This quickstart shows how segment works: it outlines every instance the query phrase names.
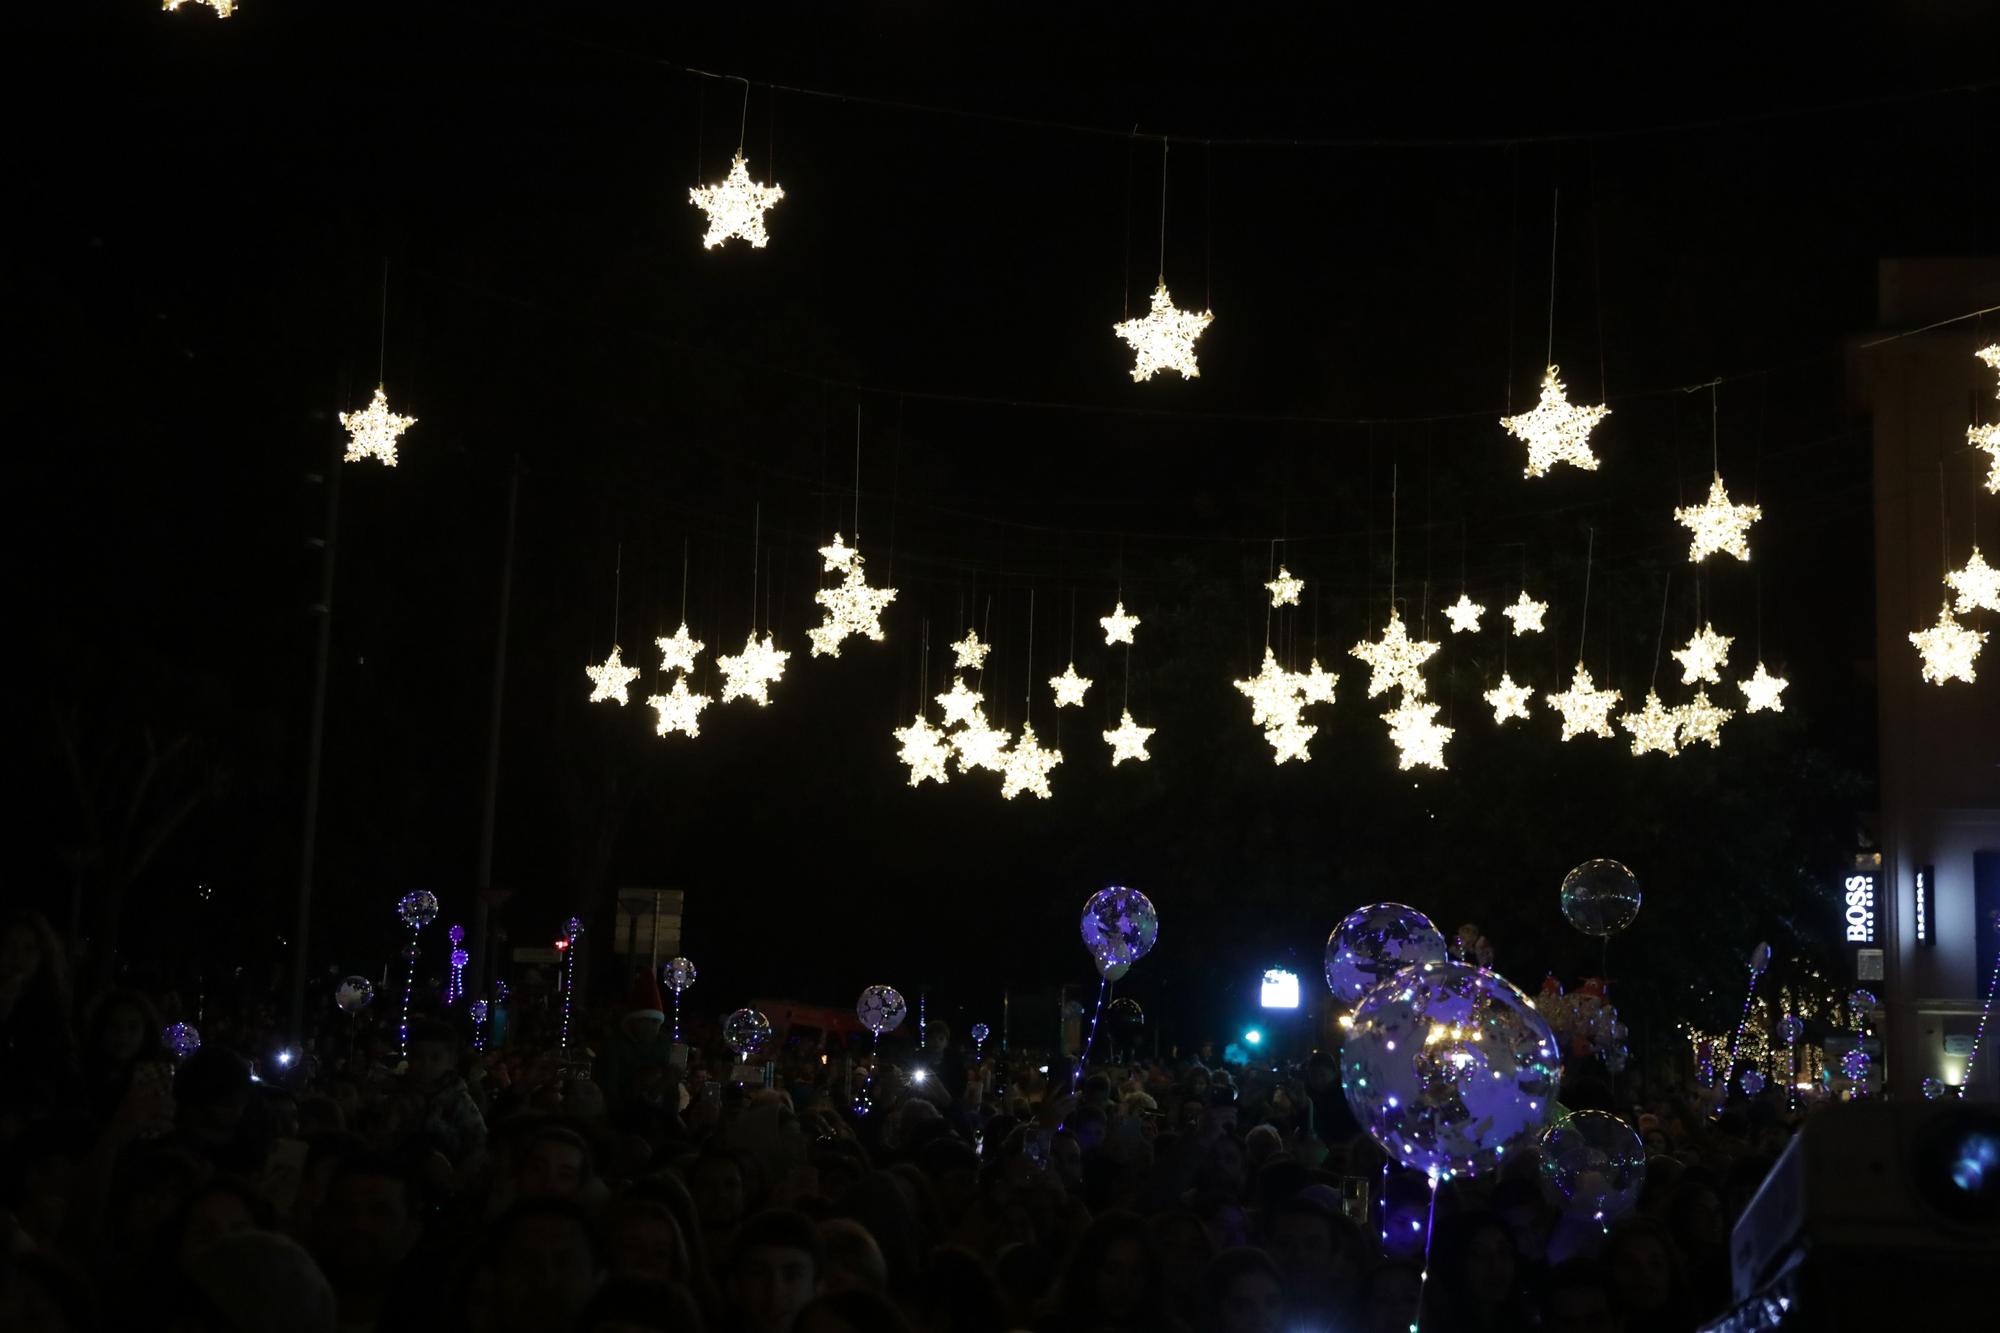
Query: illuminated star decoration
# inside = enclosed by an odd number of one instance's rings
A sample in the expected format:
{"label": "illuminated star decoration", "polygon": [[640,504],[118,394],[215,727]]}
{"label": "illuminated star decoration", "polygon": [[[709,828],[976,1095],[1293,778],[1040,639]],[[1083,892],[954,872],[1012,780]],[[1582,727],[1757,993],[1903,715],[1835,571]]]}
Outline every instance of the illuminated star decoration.
{"label": "illuminated star decoration", "polygon": [[754,630],[747,637],[742,653],[735,656],[717,656],[716,665],[726,678],[720,697],[723,703],[745,697],[760,706],[768,705],[768,687],[782,677],[790,652],[775,649],[773,636],[768,632],[760,643]]}
{"label": "illuminated star decoration", "polygon": [[1750,525],[1761,518],[1761,507],[1756,505],[1738,505],[1730,503],[1722,478],[1716,473],[1706,502],[1696,506],[1675,508],[1675,521],[1689,529],[1692,535],[1689,560],[1698,563],[1711,553],[1722,552],[1745,562],[1750,558],[1747,536]]}
{"label": "illuminated star decoration", "polygon": [[1450,623],[1450,633],[1478,632],[1480,619],[1485,613],[1487,608],[1472,601],[1463,591],[1457,602],[1445,609],[1444,613]]}
{"label": "illuminated star decoration", "polygon": [[982,643],[979,638],[976,629],[969,629],[965,638],[951,645],[954,656],[954,668],[959,670],[968,669],[981,669],[992,645]]}
{"label": "illuminated star decoration", "polygon": [[655,694],[646,701],[657,712],[656,733],[663,738],[674,732],[681,732],[692,738],[699,736],[698,716],[712,701],[708,696],[692,693],[688,689],[685,675],[675,676],[671,690],[665,695]]}
{"label": "illuminated star decoration", "polygon": [[1511,718],[1527,718],[1530,714],[1529,704],[1534,694],[1529,687],[1513,682],[1510,674],[1503,672],[1503,676],[1498,685],[1483,694],[1482,698],[1494,709],[1495,724],[1503,724]]}
{"label": "illuminated star decoration", "polygon": [[1769,675],[1760,659],[1752,677],[1738,683],[1746,699],[1745,710],[1748,714],[1763,711],[1784,712],[1780,696],[1788,685],[1787,679]]}
{"label": "illuminated star decoration", "polygon": [[1621,714],[1617,722],[1632,735],[1631,752],[1635,757],[1650,752],[1659,752],[1672,756],[1678,753],[1676,734],[1681,724],[1680,710],[1665,709],[1655,690],[1649,689],[1642,709]]}
{"label": "illuminated star decoration", "polygon": [[1305,704],[1299,677],[1279,665],[1272,650],[1267,646],[1263,665],[1257,676],[1232,682],[1235,688],[1251,700],[1253,725],[1268,727],[1297,722]]}
{"label": "illuminated star decoration", "polygon": [[1964,566],[1945,575],[1945,582],[1956,594],[1955,613],[1964,614],[1976,609],[2000,612],[2000,571],[1985,562],[1978,548],[1974,546],[1970,560]]}
{"label": "illuminated star decoration", "polygon": [[1502,609],[1501,614],[1512,622],[1512,634],[1516,637],[1542,632],[1544,628],[1543,619],[1549,607],[1549,603],[1532,600],[1523,589],[1514,604]]}
{"label": "illuminated star decoration", "polygon": [[595,686],[589,698],[590,702],[614,701],[622,706],[628,702],[628,686],[640,673],[640,669],[625,666],[622,661],[621,649],[615,644],[608,658],[601,664],[586,666],[586,673]]}
{"label": "illuminated star decoration", "polygon": [[1399,751],[1399,768],[1406,771],[1419,765],[1444,770],[1447,766],[1444,759],[1444,745],[1454,733],[1455,728],[1440,726],[1434,720],[1440,708],[1439,704],[1408,695],[1398,707],[1382,715],[1389,726],[1390,739]]}
{"label": "illuminated star decoration", "polygon": [[1565,742],[1580,735],[1589,734],[1604,738],[1613,737],[1609,713],[1622,696],[1619,690],[1597,690],[1588,669],[1580,661],[1576,666],[1570,688],[1566,692],[1545,694],[1546,702],[1560,714],[1562,721],[1561,739]]}
{"label": "illuminated star decoration", "polygon": [[1106,645],[1121,643],[1133,644],[1133,631],[1141,622],[1140,618],[1126,613],[1121,598],[1117,603],[1112,615],[1100,618],[1100,625],[1104,628]]}
{"label": "illuminated star decoration", "polygon": [[1129,710],[1124,709],[1120,727],[1102,732],[1104,740],[1113,747],[1112,762],[1114,766],[1128,759],[1146,762],[1150,757],[1146,749],[1147,739],[1156,732],[1156,728],[1137,726]]}
{"label": "illuminated star decoration", "polygon": [[1330,704],[1335,702],[1335,688],[1339,678],[1337,674],[1324,671],[1315,657],[1310,664],[1309,671],[1302,676],[1293,672],[1305,704]]}
{"label": "illuminated star decoration", "polygon": [[730,238],[746,240],[753,248],[764,248],[769,240],[763,213],[785,197],[782,187],[776,183],[766,186],[750,180],[745,158],[738,152],[727,176],[719,185],[690,187],[690,202],[707,214],[708,228],[702,239],[703,249],[715,248]]}
{"label": "illuminated star decoration", "polygon": [[823,559],[823,572],[846,572],[857,554],[857,549],[846,545],[841,533],[837,531],[831,543],[818,549],[818,553]]}
{"label": "illuminated star decoration", "polygon": [[1307,746],[1319,728],[1294,719],[1268,726],[1265,731],[1266,738],[1273,747],[1275,764],[1282,764],[1294,759],[1306,761],[1311,758]]}
{"label": "illuminated star decoration", "polygon": [[1286,566],[1280,565],[1277,576],[1264,584],[1270,594],[1270,607],[1275,608],[1286,605],[1295,607],[1299,605],[1299,597],[1305,585],[1304,581],[1290,575]]}
{"label": "illuminated star decoration", "polygon": [[1704,688],[1698,688],[1693,700],[1673,710],[1680,726],[1682,745],[1704,744],[1719,749],[1721,725],[1735,715],[1733,711],[1711,703]]}
{"label": "illuminated star decoration", "polygon": [[339,414],[339,422],[350,434],[343,461],[352,462],[374,458],[391,467],[397,464],[396,448],[398,436],[417,422],[416,418],[396,414],[388,409],[385,388],[379,384],[369,405],[360,412]]}
{"label": "illuminated star decoration", "polygon": [[1922,677],[1926,682],[1942,685],[1954,679],[1971,684],[1975,679],[1974,663],[1989,632],[1959,626],[1949,603],[1942,605],[1937,623],[1932,628],[1908,634],[1908,638],[1923,658]]}
{"label": "illuminated star decoration", "polygon": [[1367,693],[1371,699],[1391,688],[1403,687],[1414,697],[1425,695],[1426,687],[1420,673],[1421,666],[1441,647],[1435,642],[1410,639],[1396,609],[1392,609],[1381,638],[1378,642],[1360,641],[1350,649],[1350,654],[1370,666],[1371,675]]}
{"label": "illuminated star decoration", "polygon": [[1049,685],[1054,695],[1056,707],[1082,706],[1087,691],[1092,684],[1091,680],[1078,674],[1072,660],[1062,675],[1049,678]]}
{"label": "illuminated star decoration", "polygon": [[1531,478],[1544,476],[1553,466],[1566,462],[1585,470],[1595,470],[1599,464],[1589,445],[1590,432],[1610,411],[1605,406],[1574,406],[1567,401],[1564,387],[1557,375],[1558,367],[1547,367],[1538,404],[1531,412],[1501,419],[1501,426],[1529,446],[1524,475]]}
{"label": "illuminated star decoration", "polygon": [[813,656],[828,655],[839,657],[839,644],[847,637],[859,635],[879,643],[885,636],[879,619],[884,610],[898,595],[895,588],[871,588],[865,580],[865,562],[858,552],[850,551],[846,559],[845,575],[841,584],[816,591],[815,599],[825,610],[825,622],[810,632]]}
{"label": "illuminated star decoration", "polygon": [[975,705],[963,728],[952,734],[951,740],[961,772],[982,768],[1001,773],[1006,772],[1007,754],[1010,737],[1005,728],[993,728],[988,722],[981,706]]}
{"label": "illuminated star decoration", "polygon": [[1030,724],[1024,723],[1021,735],[1005,758],[1001,796],[1009,800],[1026,791],[1044,800],[1051,796],[1047,778],[1050,771],[1063,761],[1060,750],[1041,748]]}
{"label": "illuminated star decoration", "polygon": [[665,672],[681,671],[692,672],[696,657],[706,648],[704,643],[691,637],[687,624],[683,621],[674,636],[656,638],[656,646],[662,657],[660,669]]}
{"label": "illuminated star decoration", "polygon": [[1686,645],[1670,654],[1684,668],[1680,683],[1687,684],[1699,682],[1720,683],[1719,669],[1726,664],[1733,637],[1718,635],[1706,621],[1701,629],[1692,634]]}
{"label": "illuminated star decoration", "polygon": [[218,18],[226,18],[231,16],[235,8],[235,0],[163,0],[163,12],[173,12],[188,4],[193,4],[198,7],[209,7],[215,10]]}
{"label": "illuminated star decoration", "polygon": [[909,766],[908,786],[917,787],[927,779],[943,785],[948,781],[946,762],[951,753],[951,747],[943,732],[932,726],[920,713],[909,726],[891,733],[900,743],[899,761]]}
{"label": "illuminated star decoration", "polygon": [[935,702],[940,706],[947,727],[971,723],[982,702],[982,695],[967,688],[962,678],[955,676],[951,690],[935,696]]}
{"label": "illuminated star decoration", "polygon": [[1161,370],[1176,370],[1185,378],[1199,377],[1193,343],[1213,320],[1210,312],[1183,311],[1176,308],[1162,279],[1152,296],[1148,315],[1114,324],[1114,334],[1128,343],[1137,356],[1131,374],[1134,382],[1142,382]]}
{"label": "illuminated star decoration", "polygon": [[[2000,342],[1981,349],[1974,353],[1975,357],[1983,362],[1996,371],[2000,373]],[[1996,383],[1995,397],[2000,400],[2000,383]]]}
{"label": "illuminated star decoration", "polygon": [[2000,423],[1968,426],[1967,437],[1970,445],[1989,454],[1989,471],[1984,485],[1990,493],[2000,493]]}

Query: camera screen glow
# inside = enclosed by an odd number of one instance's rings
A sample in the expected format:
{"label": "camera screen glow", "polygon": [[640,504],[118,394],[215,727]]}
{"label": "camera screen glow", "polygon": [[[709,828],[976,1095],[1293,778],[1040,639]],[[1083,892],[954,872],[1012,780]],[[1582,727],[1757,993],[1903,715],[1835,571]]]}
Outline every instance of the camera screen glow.
{"label": "camera screen glow", "polygon": [[1268,1009],[1297,1009],[1300,1001],[1300,984],[1297,974],[1283,969],[1269,969],[1263,975],[1261,989],[1261,1007]]}

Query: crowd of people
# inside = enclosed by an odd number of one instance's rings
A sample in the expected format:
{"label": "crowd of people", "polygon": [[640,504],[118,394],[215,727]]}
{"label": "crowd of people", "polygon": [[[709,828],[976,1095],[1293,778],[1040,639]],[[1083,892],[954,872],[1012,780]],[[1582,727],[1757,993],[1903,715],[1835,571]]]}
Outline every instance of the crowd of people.
{"label": "crowd of people", "polygon": [[462,1006],[420,1005],[405,1034],[393,1003],[327,1019],[298,1051],[283,1051],[270,1013],[201,1014],[202,1046],[182,1057],[161,1048],[164,1023],[190,1017],[176,996],[115,988],[76,1003],[59,941],[38,917],[19,912],[0,926],[0,1324],[18,1331],[154,1328],[167,1333],[359,1332],[996,1333],[1297,1333],[1547,1329],[1555,1333],[1679,1333],[1728,1306],[1727,1234],[1789,1133],[1780,1101],[1728,1108],[1620,1104],[1621,1084],[1580,1063],[1565,1072],[1564,1105],[1615,1111],[1637,1123],[1650,1157],[1637,1206],[1607,1226],[1580,1226],[1551,1204],[1529,1151],[1489,1175],[1441,1184],[1392,1168],[1347,1112],[1334,1059],[1322,1052],[1279,1070],[1226,1063],[1208,1049],[1086,1066],[989,1042],[977,1053],[942,1021],[854,1052],[780,1039],[759,1062],[742,1062],[698,1031],[675,1043],[649,976],[619,1005],[575,1012],[566,1050],[524,1005],[502,1042],[476,1041]]}

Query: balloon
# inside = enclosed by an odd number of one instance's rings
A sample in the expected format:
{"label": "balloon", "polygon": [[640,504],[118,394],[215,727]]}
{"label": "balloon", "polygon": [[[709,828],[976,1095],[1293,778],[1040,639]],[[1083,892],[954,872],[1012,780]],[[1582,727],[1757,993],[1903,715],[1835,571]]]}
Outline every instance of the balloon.
{"label": "balloon", "polygon": [[863,1026],[877,1037],[900,1026],[907,1014],[907,1003],[898,991],[886,985],[872,985],[862,992],[857,1003],[856,1012]]}
{"label": "balloon", "polygon": [[1760,942],[1752,951],[1749,961],[1749,966],[1752,972],[1760,975],[1769,968],[1771,953],[1770,945],[1766,942]]}
{"label": "balloon", "polygon": [[1554,1202],[1573,1214],[1584,1214],[1601,1221],[1632,1210],[1645,1180],[1646,1160],[1644,1144],[1634,1129],[1618,1116],[1594,1109],[1561,1115],[1543,1134],[1540,1145],[1543,1182]]}
{"label": "balloon", "polygon": [[981,1044],[988,1039],[990,1032],[988,1025],[982,1022],[974,1024],[971,1029],[971,1034],[975,1042]]}
{"label": "balloon", "polygon": [[1114,886],[1093,894],[1084,905],[1080,927],[1082,940],[1105,980],[1117,980],[1130,966],[1151,951],[1157,941],[1159,925],[1156,909],[1146,895],[1134,889]]}
{"label": "balloon", "polygon": [[1495,972],[1459,963],[1431,962],[1407,969],[1367,993],[1356,1010],[1341,1050],[1342,1087],[1352,1112],[1397,1164],[1447,1177],[1493,1169],[1510,1150],[1535,1142],[1549,1122],[1561,1075],[1561,1062],[1554,1034],[1523,993]]}
{"label": "balloon", "polygon": [[1739,1077],[1738,1084],[1746,1096],[1755,1097],[1763,1090],[1766,1082],[1765,1077],[1759,1070],[1753,1068],[1745,1070]]}
{"label": "balloon", "polygon": [[1613,1075],[1622,1071],[1629,1060],[1628,1033],[1615,1008],[1601,993],[1601,987],[1587,983],[1575,993],[1564,995],[1558,986],[1553,989],[1545,982],[1543,991],[1534,1001],[1537,1011],[1547,1020],[1567,1055],[1583,1058],[1598,1058]]}
{"label": "balloon", "polygon": [[469,954],[463,948],[454,948],[450,956],[450,964],[453,968],[462,969],[469,963]]}
{"label": "balloon", "polygon": [[177,1059],[184,1060],[195,1054],[202,1044],[199,1032],[193,1025],[183,1022],[177,1022],[165,1027],[161,1037],[163,1045],[175,1055]]}
{"label": "balloon", "polygon": [[374,996],[374,987],[368,978],[356,975],[343,979],[334,989],[334,1000],[338,1008],[347,1013],[356,1013],[370,1004]]}
{"label": "balloon", "polygon": [[417,890],[405,894],[398,900],[397,915],[404,925],[413,930],[423,929],[433,922],[439,912],[439,904],[435,895],[427,890]]}
{"label": "balloon", "polygon": [[661,978],[675,994],[679,995],[694,984],[697,978],[697,969],[690,959],[677,955],[662,966]]}
{"label": "balloon", "polygon": [[729,1015],[722,1024],[722,1038],[725,1045],[735,1053],[747,1057],[760,1051],[771,1038],[772,1030],[770,1020],[762,1013],[752,1008],[741,1008]]}
{"label": "balloon", "polygon": [[1798,1016],[1788,1013],[1781,1018],[1776,1029],[1776,1033],[1782,1043],[1788,1046],[1795,1046],[1803,1036],[1804,1028],[1803,1022]]}
{"label": "balloon", "polygon": [[1129,997],[1121,997],[1111,1002],[1106,1011],[1106,1018],[1114,1023],[1132,1027],[1143,1026],[1146,1020],[1144,1011],[1137,1001]]}
{"label": "balloon", "polygon": [[1607,938],[1628,928],[1639,913],[1642,897],[1637,879],[1627,867],[1615,860],[1600,858],[1587,861],[1571,870],[1563,879],[1560,892],[1561,911],[1575,929],[1592,937]]}
{"label": "balloon", "polygon": [[1871,1013],[1880,1006],[1880,999],[1869,990],[1858,988],[1849,995],[1848,1000],[1849,1009],[1858,1013]]}
{"label": "balloon", "polygon": [[463,943],[465,936],[465,930],[462,925],[454,924],[448,929],[448,938],[452,944],[459,945]]}
{"label": "balloon", "polygon": [[584,930],[584,923],[579,917],[573,916],[565,922],[565,934],[567,938],[574,939],[582,934]]}
{"label": "balloon", "polygon": [[1935,1077],[1926,1077],[1922,1080],[1921,1087],[1922,1094],[1926,1100],[1938,1100],[1953,1094],[1954,1090],[1952,1086]]}
{"label": "balloon", "polygon": [[1867,1080],[1871,1063],[1868,1053],[1859,1046],[1846,1050],[1841,1059],[1841,1071],[1844,1077],[1853,1082],[1863,1082]]}
{"label": "balloon", "polygon": [[1359,1001],[1372,988],[1409,966],[1446,961],[1446,946],[1442,934],[1426,915],[1400,903],[1383,903],[1358,909],[1342,920],[1329,935],[1324,954],[1324,973],[1329,988],[1336,997],[1350,1005]]}
{"label": "balloon", "polygon": [[475,1001],[468,1006],[468,1014],[475,1025],[482,1024],[487,1020],[489,1013],[489,1004],[485,1001]]}
{"label": "balloon", "polygon": [[1093,961],[1102,979],[1107,982],[1117,982],[1129,972],[1131,964],[1127,962],[1114,962],[1098,955]]}

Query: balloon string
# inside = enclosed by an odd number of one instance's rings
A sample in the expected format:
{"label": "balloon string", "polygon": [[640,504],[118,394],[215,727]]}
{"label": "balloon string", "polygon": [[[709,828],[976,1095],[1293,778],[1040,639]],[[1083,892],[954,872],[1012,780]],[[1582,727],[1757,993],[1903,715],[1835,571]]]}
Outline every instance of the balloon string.
{"label": "balloon string", "polygon": [[1417,1333],[1422,1321],[1424,1298],[1427,1288],[1439,1177],[1438,1171],[1434,1167],[1428,1175],[1430,1195],[1425,1228],[1424,1257],[1421,1270],[1418,1302],[1410,1327],[1411,1333]]}
{"label": "balloon string", "polygon": [[1071,1090],[1077,1089],[1080,1085],[1090,1052],[1094,1044],[1094,1039],[1104,1002],[1108,981],[1101,977],[1096,1004],[1093,1010],[1089,1033],[1084,1046],[1080,1052],[1073,1071]]}
{"label": "balloon string", "polygon": [[1731,1043],[1723,1096],[1726,1101],[1735,1079],[1739,1048],[1754,999],[1755,989],[1762,972],[1753,967],[1751,971],[1750,982],[1741,1013]]}

